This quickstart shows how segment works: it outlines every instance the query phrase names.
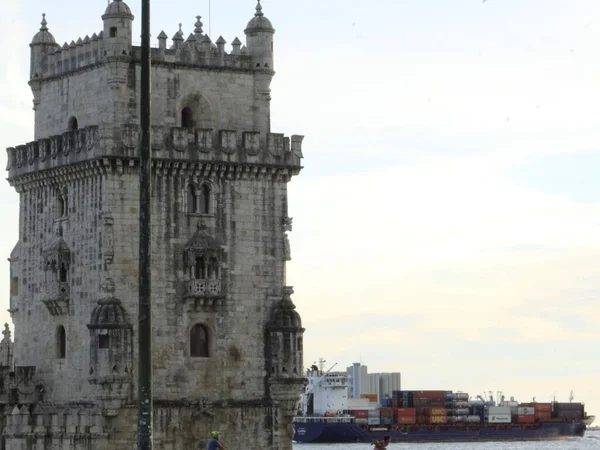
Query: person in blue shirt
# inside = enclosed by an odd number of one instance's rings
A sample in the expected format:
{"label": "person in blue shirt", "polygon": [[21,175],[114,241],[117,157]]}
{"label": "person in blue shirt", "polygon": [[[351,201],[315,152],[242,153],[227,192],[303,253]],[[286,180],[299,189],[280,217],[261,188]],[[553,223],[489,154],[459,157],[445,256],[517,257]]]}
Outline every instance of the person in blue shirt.
{"label": "person in blue shirt", "polygon": [[228,450],[220,441],[219,439],[220,435],[219,431],[212,431],[211,434],[211,438],[208,442],[207,446],[207,450]]}

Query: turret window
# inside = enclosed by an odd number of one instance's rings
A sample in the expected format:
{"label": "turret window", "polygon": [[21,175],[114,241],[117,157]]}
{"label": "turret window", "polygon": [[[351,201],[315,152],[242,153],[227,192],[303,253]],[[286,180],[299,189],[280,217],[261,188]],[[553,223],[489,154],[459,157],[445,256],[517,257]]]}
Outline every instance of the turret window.
{"label": "turret window", "polygon": [[116,38],[117,36],[117,27],[110,27],[110,38]]}
{"label": "turret window", "polygon": [[194,122],[193,113],[190,107],[184,107],[181,113],[181,127],[184,128],[193,128],[194,126]]}
{"label": "turret window", "polygon": [[196,263],[194,269],[194,278],[197,279],[204,279],[206,271],[205,262],[203,257],[197,257],[196,259]]}
{"label": "turret window", "polygon": [[188,203],[188,213],[196,213],[197,211],[197,201],[196,188],[194,185],[190,184],[191,185],[188,185],[187,195]]}
{"label": "turret window", "polygon": [[206,183],[205,183],[201,186],[200,199],[200,212],[205,214],[209,214],[210,212],[210,196],[211,192],[210,187],[211,186]]}
{"label": "turret window", "polygon": [[211,214],[212,192],[211,186],[207,181],[199,187],[194,184],[189,184],[187,190],[187,209],[189,213]]}
{"label": "turret window", "polygon": [[72,117],[69,119],[68,126],[69,131],[73,131],[78,129],[78,122],[76,117]]}
{"label": "turret window", "polygon": [[209,335],[208,330],[205,325],[200,324],[196,324],[191,330],[190,335],[190,357],[209,357]]}
{"label": "turret window", "polygon": [[57,328],[56,335],[56,357],[59,359],[66,359],[66,333],[65,329],[62,325]]}
{"label": "turret window", "polygon": [[65,283],[63,282],[67,282],[67,273],[68,275],[67,269],[65,265],[65,263],[61,263],[61,265],[59,271],[59,281]]}
{"label": "turret window", "polygon": [[107,334],[100,334],[98,337],[98,348],[101,349],[108,349],[110,346],[110,336]]}

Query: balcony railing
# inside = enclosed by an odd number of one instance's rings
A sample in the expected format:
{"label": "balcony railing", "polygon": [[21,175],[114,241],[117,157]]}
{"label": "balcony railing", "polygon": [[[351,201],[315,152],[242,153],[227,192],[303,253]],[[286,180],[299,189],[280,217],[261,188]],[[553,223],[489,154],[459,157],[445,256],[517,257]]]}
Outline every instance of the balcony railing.
{"label": "balcony railing", "polygon": [[187,296],[192,297],[202,297],[217,296],[222,293],[221,288],[221,280],[209,279],[196,279],[188,281],[187,286],[186,292]]}

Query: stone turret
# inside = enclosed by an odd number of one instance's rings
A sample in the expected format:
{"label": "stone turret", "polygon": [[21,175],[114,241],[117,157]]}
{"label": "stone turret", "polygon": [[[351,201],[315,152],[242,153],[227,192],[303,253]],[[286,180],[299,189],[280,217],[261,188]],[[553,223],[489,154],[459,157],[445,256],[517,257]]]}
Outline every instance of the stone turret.
{"label": "stone turret", "polygon": [[53,35],[49,31],[44,13],[43,15],[39,32],[34,36],[30,45],[31,53],[30,78],[33,79],[40,77],[47,70],[48,58],[48,54],[55,51],[58,46]]}
{"label": "stone turret", "polygon": [[105,56],[115,56],[130,55],[132,44],[132,24],[134,17],[130,9],[126,3],[121,0],[115,0],[109,4],[102,18],[104,22],[104,31],[103,35],[105,52]]}
{"label": "stone turret", "polygon": [[275,31],[269,19],[264,16],[260,0],[258,0],[255,16],[250,21],[245,30],[247,44],[246,42],[248,54],[252,56],[256,68],[260,67],[265,69],[274,70],[274,35]]}

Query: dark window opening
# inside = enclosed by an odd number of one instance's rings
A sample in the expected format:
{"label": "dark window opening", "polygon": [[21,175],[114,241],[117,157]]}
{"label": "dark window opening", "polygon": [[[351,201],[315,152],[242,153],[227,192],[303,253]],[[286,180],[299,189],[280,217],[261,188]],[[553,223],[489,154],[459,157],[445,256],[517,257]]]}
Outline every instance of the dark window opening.
{"label": "dark window opening", "polygon": [[98,336],[98,348],[101,349],[108,349],[110,346],[110,339],[109,335],[105,334]]}
{"label": "dark window opening", "polygon": [[61,265],[59,271],[59,281],[65,283],[63,282],[67,282],[67,268],[66,268],[64,263],[61,263]]}
{"label": "dark window opening", "polygon": [[59,326],[57,330],[56,339],[56,354],[57,358],[62,359],[66,359],[66,334],[64,326]]}
{"label": "dark window opening", "polygon": [[63,217],[65,216],[66,208],[65,201],[60,195],[58,198],[58,211],[59,217]]}
{"label": "dark window opening", "polygon": [[192,329],[190,335],[190,353],[191,357],[209,357],[209,347],[208,332],[205,326],[200,324],[196,324]]}
{"label": "dark window opening", "polygon": [[219,279],[219,267],[218,260],[214,257],[210,259],[208,267],[208,271],[207,278],[210,279]]}
{"label": "dark window opening", "polygon": [[181,124],[182,128],[193,128],[194,126],[193,114],[192,110],[188,107],[184,107],[181,113]]}
{"label": "dark window opening", "polygon": [[76,118],[77,117],[71,117],[69,120],[68,127],[69,131],[73,131],[78,129],[78,122]]}
{"label": "dark window opening", "polygon": [[209,214],[210,212],[210,196],[211,190],[209,185],[207,184],[203,184],[201,188],[200,197],[200,202],[201,212],[205,214]]}
{"label": "dark window opening", "polygon": [[10,289],[10,293],[13,297],[14,296],[18,295],[19,291],[19,281],[18,277],[12,277],[11,280]]}
{"label": "dark window opening", "polygon": [[188,187],[188,212],[191,213],[196,213],[197,211],[197,197],[196,193],[195,186],[194,186],[190,184]]}
{"label": "dark window opening", "polygon": [[298,338],[297,341],[297,348],[299,352],[302,352],[303,350],[303,340],[302,338]]}
{"label": "dark window opening", "polygon": [[112,38],[116,38],[117,36],[117,27],[111,27],[110,30],[110,37]]}
{"label": "dark window opening", "polygon": [[204,279],[206,271],[205,262],[203,257],[197,257],[196,260],[194,277],[196,278],[194,279]]}

